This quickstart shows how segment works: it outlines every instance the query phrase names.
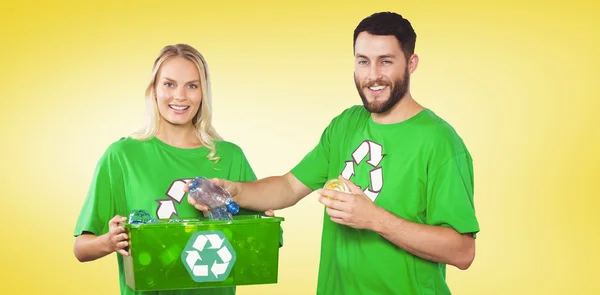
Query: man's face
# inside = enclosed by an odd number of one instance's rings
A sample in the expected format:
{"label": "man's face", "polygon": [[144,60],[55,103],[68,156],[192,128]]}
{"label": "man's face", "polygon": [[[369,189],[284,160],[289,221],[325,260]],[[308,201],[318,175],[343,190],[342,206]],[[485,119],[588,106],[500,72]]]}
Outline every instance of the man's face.
{"label": "man's face", "polygon": [[397,39],[393,35],[379,36],[363,32],[359,34],[355,43],[355,83],[360,96],[366,109],[372,113],[384,113],[389,110],[401,100],[408,90],[410,76],[404,54]]}

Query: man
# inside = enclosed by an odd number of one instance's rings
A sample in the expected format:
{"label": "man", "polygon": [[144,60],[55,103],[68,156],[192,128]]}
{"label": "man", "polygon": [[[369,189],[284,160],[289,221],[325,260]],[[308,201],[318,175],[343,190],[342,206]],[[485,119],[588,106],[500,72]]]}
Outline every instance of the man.
{"label": "man", "polygon": [[[363,105],[350,107],[333,119],[324,131],[318,144],[289,173],[246,183],[214,180],[230,192],[238,205],[255,210],[279,209],[291,206],[315,190],[322,196],[318,199],[325,207],[317,294],[451,294],[444,277],[447,263],[465,271],[471,265],[475,254],[475,234],[480,231],[473,204],[473,169],[470,154],[462,140],[451,126],[433,112],[415,101],[409,91],[410,75],[416,70],[419,59],[414,52],[416,35],[409,21],[396,13],[385,12],[374,14],[361,21],[354,32],[355,83]],[[351,194],[320,189],[328,179],[341,178],[350,188]],[[189,202],[200,210],[206,210],[205,206],[189,198]]]}

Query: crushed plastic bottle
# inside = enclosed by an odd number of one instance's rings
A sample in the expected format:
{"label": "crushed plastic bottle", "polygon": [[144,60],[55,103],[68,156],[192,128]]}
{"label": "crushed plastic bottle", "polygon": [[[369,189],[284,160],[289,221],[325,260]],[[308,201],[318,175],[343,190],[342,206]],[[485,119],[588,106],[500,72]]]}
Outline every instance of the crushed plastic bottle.
{"label": "crushed plastic bottle", "polygon": [[147,224],[156,223],[159,221],[156,219],[152,218],[152,217],[147,210],[133,210],[130,214],[128,219],[128,223],[131,224],[142,224],[140,223]]}
{"label": "crushed plastic bottle", "polygon": [[239,212],[239,207],[233,200],[230,194],[226,190],[219,186],[218,186],[205,177],[199,176],[192,180],[189,185],[189,195],[197,201],[206,205],[209,209],[208,216],[210,220],[233,220],[232,214],[233,216]]}
{"label": "crushed plastic bottle", "polygon": [[[323,188],[325,189],[338,191],[346,193],[350,193],[350,191],[348,187],[342,180],[338,179],[329,179],[325,184]],[[334,198],[329,196],[323,196],[325,197],[334,200],[338,200]]]}

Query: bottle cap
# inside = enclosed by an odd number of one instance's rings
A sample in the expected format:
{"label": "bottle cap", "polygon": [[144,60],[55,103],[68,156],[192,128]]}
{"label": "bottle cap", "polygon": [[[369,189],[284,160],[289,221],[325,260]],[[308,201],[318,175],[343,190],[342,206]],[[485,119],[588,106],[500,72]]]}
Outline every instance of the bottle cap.
{"label": "bottle cap", "polygon": [[238,213],[240,208],[239,207],[235,202],[231,201],[232,202],[228,202],[226,206],[229,213],[234,214],[234,215]]}

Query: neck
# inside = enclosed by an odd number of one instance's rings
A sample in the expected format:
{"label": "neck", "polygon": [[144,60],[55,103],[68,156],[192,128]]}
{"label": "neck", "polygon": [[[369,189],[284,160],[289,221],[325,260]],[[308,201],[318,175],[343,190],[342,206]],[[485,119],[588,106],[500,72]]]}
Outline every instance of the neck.
{"label": "neck", "polygon": [[408,91],[405,96],[395,105],[391,109],[384,113],[373,113],[371,114],[373,121],[379,124],[390,124],[399,123],[404,121],[412,117],[421,111],[426,109],[414,100]]}
{"label": "neck", "polygon": [[160,121],[159,127],[155,136],[160,140],[165,143],[172,146],[179,148],[196,148],[202,146],[201,142],[195,134],[194,131],[193,125],[189,124],[184,126],[174,125],[164,121]]}

